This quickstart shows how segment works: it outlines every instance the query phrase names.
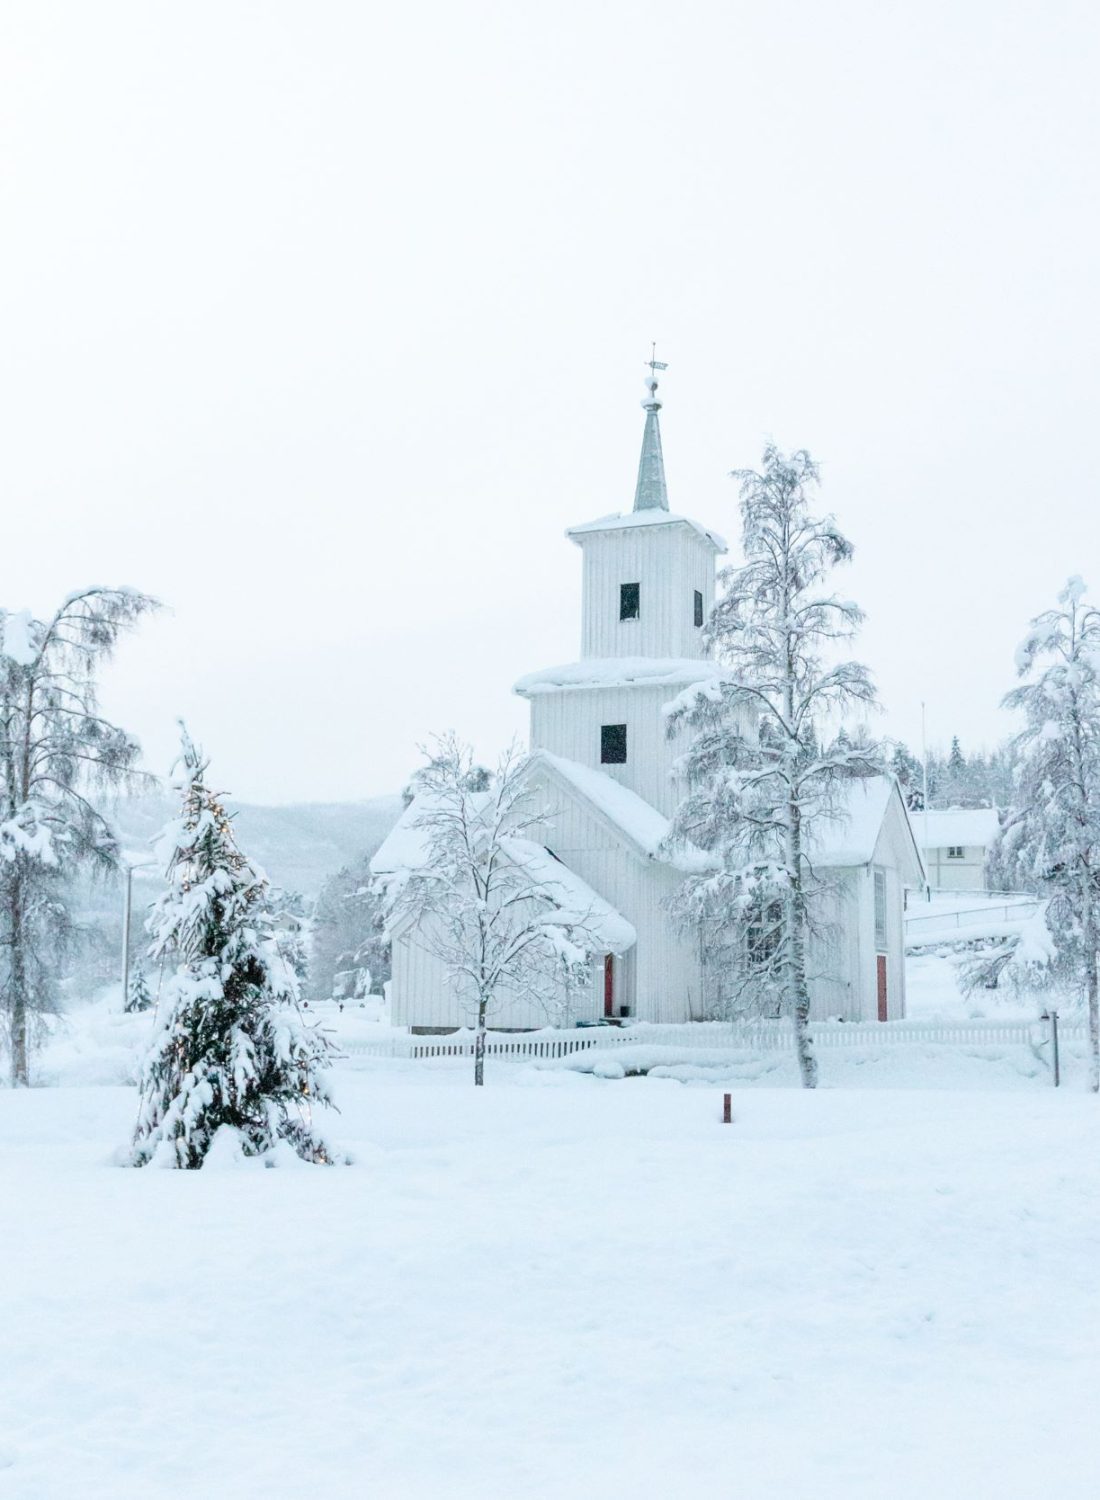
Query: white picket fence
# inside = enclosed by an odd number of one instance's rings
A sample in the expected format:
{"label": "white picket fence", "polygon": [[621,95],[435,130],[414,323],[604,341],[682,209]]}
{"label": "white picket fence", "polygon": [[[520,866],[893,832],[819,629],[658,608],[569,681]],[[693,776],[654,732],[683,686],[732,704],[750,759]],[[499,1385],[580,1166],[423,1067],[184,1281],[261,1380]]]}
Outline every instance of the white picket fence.
{"label": "white picket fence", "polygon": [[[713,1022],[662,1025],[641,1022],[627,1027],[599,1027],[541,1031],[523,1034],[488,1033],[486,1055],[522,1059],[552,1059],[595,1048],[608,1049],[641,1044],[687,1051],[701,1049],[737,1052],[757,1052],[791,1048],[792,1032],[787,1022],[760,1021],[736,1024]],[[815,1046],[823,1048],[871,1048],[911,1044],[987,1047],[1018,1045],[1038,1046],[1050,1040],[1050,1024],[1042,1021],[984,1020],[955,1022],[909,1021],[853,1023],[833,1021],[813,1024],[810,1029]],[[468,1031],[439,1036],[421,1036],[397,1031],[373,1039],[337,1033],[341,1048],[347,1055],[405,1059],[466,1058],[474,1056],[474,1036]],[[1064,1045],[1085,1041],[1085,1023],[1059,1022],[1059,1035]]]}

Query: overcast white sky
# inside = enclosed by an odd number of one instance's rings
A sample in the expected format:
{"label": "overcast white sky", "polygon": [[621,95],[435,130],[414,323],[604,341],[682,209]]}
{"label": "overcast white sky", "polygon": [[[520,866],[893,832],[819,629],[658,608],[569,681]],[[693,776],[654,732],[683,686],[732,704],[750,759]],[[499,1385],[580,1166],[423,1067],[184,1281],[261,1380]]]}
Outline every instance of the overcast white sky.
{"label": "overcast white sky", "polygon": [[365,797],[400,785],[427,733],[454,726],[488,756],[526,722],[513,679],[578,652],[580,559],[563,528],[630,504],[642,421],[640,377],[651,337],[670,366],[661,393],[672,506],[736,535],[734,467],[756,463],[764,437],[810,448],[825,468],[824,497],[858,547],[845,585],[870,614],[859,651],[877,673],[891,732],[917,739],[923,697],[932,741],[994,742],[1021,628],[1075,571],[1100,588],[1096,480],[1099,7],[1091,3],[760,3],[633,0],[477,3],[75,3],[5,0],[0,11],[0,488],[0,604],[44,613],[77,584],[128,582],[156,593],[171,609],[127,643],[106,682],[107,709],[141,737],[152,769],[166,770],[182,712],[236,796],[268,801]]}

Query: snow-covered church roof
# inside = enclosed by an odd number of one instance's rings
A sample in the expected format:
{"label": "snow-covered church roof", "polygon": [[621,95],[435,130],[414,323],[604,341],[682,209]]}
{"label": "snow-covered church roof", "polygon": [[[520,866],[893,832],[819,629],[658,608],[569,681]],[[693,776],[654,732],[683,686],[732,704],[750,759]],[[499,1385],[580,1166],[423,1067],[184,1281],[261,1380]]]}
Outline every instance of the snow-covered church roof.
{"label": "snow-covered church roof", "polygon": [[566,689],[594,689],[644,684],[679,689],[728,675],[728,670],[711,661],[687,658],[608,657],[574,661],[527,674],[515,683],[514,692],[525,697]]}
{"label": "snow-covered church roof", "polygon": [[669,832],[669,820],[638,794],[616,781],[606,773],[544,750],[533,752],[530,761],[531,770],[546,769],[603,815],[639,853],[649,858],[657,858],[663,841]]}
{"label": "snow-covered church roof", "polygon": [[543,768],[609,823],[630,847],[640,856],[668,864],[686,873],[710,868],[711,862],[707,855],[693,846],[670,848],[666,842],[671,830],[670,820],[639,795],[604,772],[543,750],[532,753],[530,764],[533,771]]}
{"label": "snow-covered church roof", "polygon": [[[551,899],[566,921],[583,922],[605,943],[607,951],[620,954],[632,947],[638,938],[635,928],[620,912],[545,847],[527,838],[503,836],[499,842],[511,862],[523,869],[532,881]],[[423,820],[436,804],[430,794],[422,793],[413,799],[369,863],[372,875],[396,875],[425,868],[429,854],[429,836]],[[475,815],[492,808],[492,793],[473,794],[469,800]]]}

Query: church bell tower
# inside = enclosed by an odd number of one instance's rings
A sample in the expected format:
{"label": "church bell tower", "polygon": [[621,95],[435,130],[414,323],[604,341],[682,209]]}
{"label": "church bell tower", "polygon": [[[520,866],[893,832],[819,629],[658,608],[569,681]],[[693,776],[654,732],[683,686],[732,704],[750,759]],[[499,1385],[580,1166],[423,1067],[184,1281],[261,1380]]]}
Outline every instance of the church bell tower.
{"label": "church bell tower", "polygon": [[580,548],[583,556],[581,660],[522,678],[515,690],[532,701],[531,746],[605,772],[667,814],[676,800],[670,777],[673,749],[667,743],[661,707],[683,688],[710,675],[702,628],[714,601],[716,557],[727,549],[721,537],[696,521],[670,511],[659,420],[658,373],[667,367],[653,357],[648,363],[644,426],[633,509],[571,528],[566,535]]}

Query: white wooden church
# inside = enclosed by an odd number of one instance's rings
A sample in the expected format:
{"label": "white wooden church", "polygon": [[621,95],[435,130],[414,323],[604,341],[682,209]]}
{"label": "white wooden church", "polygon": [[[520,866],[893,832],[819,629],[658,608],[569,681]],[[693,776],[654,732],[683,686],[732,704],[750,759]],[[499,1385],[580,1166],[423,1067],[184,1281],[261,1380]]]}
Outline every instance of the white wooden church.
{"label": "white wooden church", "polygon": [[[655,370],[648,383],[641,457],[633,509],[575,526],[565,534],[583,553],[581,659],[522,677],[514,690],[530,702],[531,791],[546,807],[545,841],[554,867],[606,914],[607,952],[601,956],[590,993],[573,1006],[576,1019],[625,1018],[668,1023],[707,1019],[715,1009],[710,966],[704,964],[698,942],[680,932],[666,913],[666,900],[682,876],[661,850],[679,794],[672,772],[680,747],[667,739],[663,705],[718,670],[705,656],[702,627],[714,600],[716,560],[727,548],[716,531],[668,508]],[[923,870],[903,799],[890,777],[852,781],[846,808],[813,853],[836,891],[830,942],[813,953],[812,1006],[816,1019],[887,1020],[905,1015],[903,943],[905,889],[923,884]],[[394,933],[391,997],[393,1023],[428,1030],[458,1028],[470,1018],[440,962],[410,926]],[[415,799],[371,863],[376,874],[390,874],[409,861],[418,811]],[[520,995],[508,995],[489,1024],[501,1029],[547,1025],[547,1016]]]}

